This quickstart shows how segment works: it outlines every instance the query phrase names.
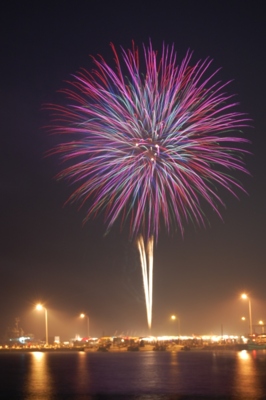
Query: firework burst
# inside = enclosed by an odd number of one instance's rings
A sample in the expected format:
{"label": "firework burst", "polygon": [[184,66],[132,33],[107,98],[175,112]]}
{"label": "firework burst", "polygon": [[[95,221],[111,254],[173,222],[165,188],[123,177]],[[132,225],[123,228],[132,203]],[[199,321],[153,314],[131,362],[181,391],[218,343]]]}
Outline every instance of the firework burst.
{"label": "firework burst", "polygon": [[141,64],[139,51],[134,45],[128,50],[121,49],[121,58],[112,44],[114,63],[113,69],[102,57],[93,58],[95,69],[90,72],[82,70],[75,76],[68,89],[64,91],[71,103],[66,106],[51,106],[57,116],[52,132],[62,135],[62,141],[51,153],[61,155],[63,161],[69,162],[58,175],[59,179],[66,178],[77,186],[68,201],[79,201],[88,204],[86,220],[103,212],[108,232],[116,220],[120,220],[122,228],[128,220],[131,238],[142,235],[138,242],[141,259],[149,327],[151,323],[152,295],[152,274],[146,266],[145,247],[142,236],[147,244],[148,263],[152,272],[153,236],[157,241],[161,223],[168,232],[178,229],[183,233],[183,224],[191,220],[202,226],[205,217],[201,204],[203,199],[220,216],[219,206],[223,204],[218,187],[223,187],[234,195],[242,186],[230,173],[235,170],[247,173],[243,160],[243,146],[247,141],[238,131],[248,123],[245,115],[235,111],[236,104],[231,96],[225,92],[228,83],[214,81],[217,71],[208,74],[211,63],[209,59],[192,64],[192,53],[188,52],[179,66],[174,46],[164,46],[160,55],[154,51],[151,42],[147,47],[143,46],[143,65]]}

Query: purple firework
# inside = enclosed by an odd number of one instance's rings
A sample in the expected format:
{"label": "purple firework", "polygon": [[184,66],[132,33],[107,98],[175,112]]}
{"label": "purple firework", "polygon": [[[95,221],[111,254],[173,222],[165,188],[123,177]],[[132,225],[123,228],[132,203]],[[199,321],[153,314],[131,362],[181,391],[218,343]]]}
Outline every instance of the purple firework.
{"label": "purple firework", "polygon": [[54,132],[63,136],[62,142],[51,153],[61,155],[63,161],[69,161],[58,177],[68,179],[77,186],[68,201],[80,201],[88,204],[86,219],[103,211],[108,231],[118,218],[123,226],[126,221],[130,221],[130,233],[132,237],[142,234],[147,238],[158,235],[160,223],[165,225],[167,231],[177,227],[183,232],[183,223],[191,219],[200,224],[204,223],[204,215],[201,205],[202,198],[219,214],[219,204],[223,204],[219,192],[219,187],[223,187],[233,194],[242,186],[231,174],[232,169],[247,173],[242,157],[245,152],[243,145],[247,140],[238,133],[240,128],[247,125],[246,117],[235,110],[236,104],[225,90],[228,83],[215,82],[214,78],[218,71],[208,74],[211,60],[207,59],[192,64],[192,54],[189,50],[179,66],[174,46],[163,45],[161,55],[154,51],[151,42],[147,47],[143,46],[143,69],[139,51],[134,45],[128,50],[121,49],[121,59],[113,45],[114,69],[101,57],[93,58],[95,68],[90,72],[83,70],[74,76],[69,89],[64,91],[71,103],[66,106],[52,106],[57,116],[53,128]]}

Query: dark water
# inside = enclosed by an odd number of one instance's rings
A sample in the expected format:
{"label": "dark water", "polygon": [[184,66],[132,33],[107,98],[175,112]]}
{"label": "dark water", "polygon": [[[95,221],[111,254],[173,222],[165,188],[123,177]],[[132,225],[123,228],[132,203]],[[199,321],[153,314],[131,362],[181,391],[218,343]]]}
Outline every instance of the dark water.
{"label": "dark water", "polygon": [[106,353],[64,352],[54,353],[50,352],[8,353],[0,353],[0,399],[21,399],[34,400],[77,399],[102,400],[106,399],[163,400],[188,399],[214,399],[253,400],[266,399],[266,350],[262,351],[244,352],[225,351],[211,352],[207,351],[175,352],[136,352]]}

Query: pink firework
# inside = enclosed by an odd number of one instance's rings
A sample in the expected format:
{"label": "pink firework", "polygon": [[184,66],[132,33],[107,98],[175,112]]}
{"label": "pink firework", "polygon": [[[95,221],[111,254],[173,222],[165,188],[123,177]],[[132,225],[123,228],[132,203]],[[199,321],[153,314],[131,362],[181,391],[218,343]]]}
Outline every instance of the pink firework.
{"label": "pink firework", "polygon": [[178,64],[174,46],[163,46],[161,54],[154,50],[151,43],[147,47],[143,46],[143,63],[138,49],[134,45],[128,50],[121,49],[121,58],[112,44],[114,63],[113,68],[101,57],[93,59],[95,68],[90,72],[83,70],[75,76],[68,89],[64,91],[71,103],[66,106],[51,106],[58,116],[53,127],[53,132],[61,135],[62,141],[52,152],[60,155],[67,164],[57,178],[66,178],[77,187],[68,200],[88,204],[86,219],[103,211],[108,231],[117,219],[123,227],[128,220],[131,238],[142,234],[148,244],[153,236],[157,239],[161,223],[169,232],[178,228],[183,232],[184,222],[191,220],[204,225],[204,215],[201,203],[205,202],[220,216],[219,205],[224,205],[219,192],[221,187],[234,194],[243,187],[233,175],[232,170],[247,173],[242,156],[247,152],[244,148],[247,141],[239,130],[249,124],[245,115],[237,111],[233,96],[225,92],[228,84],[214,81],[218,71],[209,73],[211,63],[209,59],[192,63],[192,53],[188,51],[184,59]]}

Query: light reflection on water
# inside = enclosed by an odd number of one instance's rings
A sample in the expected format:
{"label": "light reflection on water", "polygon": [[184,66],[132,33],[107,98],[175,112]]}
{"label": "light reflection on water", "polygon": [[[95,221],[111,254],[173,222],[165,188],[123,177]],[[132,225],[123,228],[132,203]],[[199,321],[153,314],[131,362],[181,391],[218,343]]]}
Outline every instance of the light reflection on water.
{"label": "light reflection on water", "polygon": [[110,353],[61,352],[6,354],[0,354],[0,368],[3,381],[0,386],[0,398],[31,400],[42,400],[73,399],[78,400],[111,399],[149,400],[196,399],[215,399],[254,400],[265,399],[266,387],[266,352],[225,352],[221,351],[213,352],[209,351],[203,352],[191,351],[189,352],[132,352]]}
{"label": "light reflection on water", "polygon": [[75,381],[77,385],[77,389],[78,393],[85,393],[89,392],[89,388],[91,387],[91,375],[89,370],[89,366],[87,362],[88,361],[87,354],[84,352],[79,352],[78,355],[78,361],[75,379]]}
{"label": "light reflection on water", "polygon": [[24,391],[27,395],[28,400],[37,398],[50,400],[53,393],[53,382],[47,364],[47,353],[39,352],[32,352],[28,354],[30,358],[27,376],[26,375]]}
{"label": "light reflection on water", "polygon": [[256,399],[263,398],[264,394],[266,397],[266,393],[263,393],[263,389],[260,384],[259,375],[256,366],[256,362],[257,352],[255,351],[250,352],[243,350],[237,354],[237,364],[235,372],[235,382],[234,393],[236,398],[247,399]]}

